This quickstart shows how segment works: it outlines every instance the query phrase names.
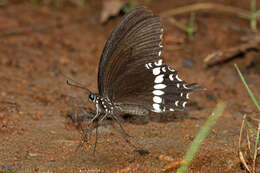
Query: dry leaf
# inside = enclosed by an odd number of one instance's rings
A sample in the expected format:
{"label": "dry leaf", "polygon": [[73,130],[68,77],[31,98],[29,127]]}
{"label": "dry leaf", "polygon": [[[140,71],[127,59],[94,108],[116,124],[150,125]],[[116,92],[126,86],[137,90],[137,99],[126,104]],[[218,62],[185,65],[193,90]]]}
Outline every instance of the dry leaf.
{"label": "dry leaf", "polygon": [[100,18],[100,22],[103,23],[105,23],[108,19],[108,18],[112,16],[116,16],[120,11],[122,6],[123,6],[124,2],[123,2],[120,0],[105,0],[107,1],[103,1],[103,5],[101,14]]}
{"label": "dry leaf", "polygon": [[159,160],[164,161],[174,161],[174,159],[172,157],[164,155],[160,155],[158,158]]}
{"label": "dry leaf", "polygon": [[183,163],[183,160],[178,160],[180,161],[175,161],[171,162],[166,165],[165,164],[164,171],[170,171],[178,168],[180,165],[181,164]]}

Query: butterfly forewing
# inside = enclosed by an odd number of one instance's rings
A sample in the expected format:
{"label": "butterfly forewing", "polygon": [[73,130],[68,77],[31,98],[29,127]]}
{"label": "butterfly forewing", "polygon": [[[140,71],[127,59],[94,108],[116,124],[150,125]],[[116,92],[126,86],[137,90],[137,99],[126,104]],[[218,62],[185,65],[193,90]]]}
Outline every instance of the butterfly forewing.
{"label": "butterfly forewing", "polygon": [[107,97],[111,97],[110,91],[113,83],[123,69],[125,64],[129,61],[131,61],[133,57],[131,56],[132,48],[134,44],[138,39],[134,38],[134,39],[128,37],[133,35],[129,34],[135,30],[132,29],[137,27],[136,26],[140,21],[144,21],[145,19],[153,17],[153,13],[145,8],[141,7],[133,10],[124,16],[120,21],[115,27],[109,38],[106,43],[100,59],[98,77],[98,86],[100,95]]}
{"label": "butterfly forewing", "polygon": [[120,105],[137,105],[154,112],[165,112],[178,110],[182,110],[185,106],[189,97],[189,92],[193,91],[197,88],[196,85],[187,85],[185,81],[181,80],[178,76],[177,72],[167,65],[164,62],[162,55],[162,43],[163,31],[159,17],[155,16],[148,9],[141,7],[131,11],[130,13],[126,14],[120,22],[115,28],[106,44],[102,54],[99,66],[99,74],[98,83],[101,96],[109,98],[114,103]]}

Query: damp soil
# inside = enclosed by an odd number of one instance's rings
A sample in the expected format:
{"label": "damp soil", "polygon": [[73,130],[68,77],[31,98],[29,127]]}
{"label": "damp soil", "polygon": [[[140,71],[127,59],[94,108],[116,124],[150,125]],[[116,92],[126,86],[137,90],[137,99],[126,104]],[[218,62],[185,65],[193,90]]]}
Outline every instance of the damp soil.
{"label": "damp soil", "polygon": [[[87,1],[83,7],[65,6],[59,9],[52,6],[34,5],[24,1],[16,1],[0,6],[0,155],[0,172],[162,172],[169,162],[181,160],[200,128],[204,124],[218,101],[223,100],[227,105],[225,111],[200,148],[188,172],[246,172],[241,163],[238,156],[238,139],[242,120],[240,114],[257,112],[256,108],[250,99],[234,68],[234,63],[238,64],[258,100],[260,100],[260,91],[259,64],[260,52],[256,50],[250,50],[229,61],[208,68],[204,62],[204,58],[212,52],[236,46],[242,43],[241,38],[251,34],[249,22],[234,15],[208,10],[196,12],[195,23],[197,30],[193,38],[188,38],[187,34],[176,27],[165,18],[161,20],[165,28],[163,56],[168,64],[179,71],[179,76],[189,82],[196,82],[208,90],[191,95],[191,103],[185,112],[176,112],[164,115],[152,115],[143,119],[134,118],[128,116],[124,117],[123,127],[131,137],[131,142],[140,148],[149,150],[150,154],[144,156],[137,153],[126,143],[118,127],[113,127],[111,120],[106,120],[100,128],[95,155],[93,153],[94,136],[87,145],[79,146],[82,134],[70,117],[71,113],[77,111],[77,105],[90,105],[87,95],[83,90],[71,87],[66,84],[66,79],[61,72],[97,93],[97,74],[99,58],[106,40],[121,16],[111,18],[104,25],[100,24],[99,19],[102,3],[98,1]],[[179,7],[203,1],[165,1],[147,1],[147,6],[157,14]],[[218,3],[237,7],[242,9],[249,10],[249,0],[219,0]],[[189,19],[189,14],[181,14],[175,18],[183,23],[187,23]],[[165,161],[162,157],[171,157],[170,161]],[[260,9],[260,2],[256,8]]]}

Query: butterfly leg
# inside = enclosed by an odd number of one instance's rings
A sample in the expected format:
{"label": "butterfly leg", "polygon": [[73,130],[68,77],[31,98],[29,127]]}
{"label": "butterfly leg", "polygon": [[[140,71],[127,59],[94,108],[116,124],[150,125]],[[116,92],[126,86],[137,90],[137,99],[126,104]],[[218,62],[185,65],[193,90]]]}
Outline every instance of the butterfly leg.
{"label": "butterfly leg", "polygon": [[134,151],[137,152],[142,155],[146,155],[150,153],[149,151],[144,149],[140,149],[133,144],[132,144],[128,138],[129,137],[130,137],[124,129],[119,119],[114,115],[112,115],[112,119],[120,126],[121,132],[123,132],[122,135],[123,133],[123,137],[127,144],[128,143],[133,149],[134,147]]}
{"label": "butterfly leg", "polygon": [[[92,118],[91,119],[89,123],[88,121],[88,123],[84,129],[83,128],[81,125],[80,127],[83,134],[82,135],[82,143],[78,145],[77,149],[76,150],[76,151],[82,146],[84,142],[88,142],[88,138],[89,132],[90,132],[88,128],[89,128],[89,126],[95,122],[96,123],[98,122],[97,119],[100,114],[99,115],[99,110],[97,106],[96,113],[96,114],[91,111],[88,112],[87,115],[83,115],[86,117]],[[95,152],[96,144],[95,142],[94,148],[94,152]],[[98,133],[96,130],[96,134]],[[98,127],[97,125],[96,129]],[[97,141],[97,138],[96,139]]]}
{"label": "butterfly leg", "polygon": [[97,143],[98,141],[98,131],[99,123],[97,120],[96,124],[95,133],[96,133],[95,138],[96,136],[93,150],[93,155],[95,155]]}

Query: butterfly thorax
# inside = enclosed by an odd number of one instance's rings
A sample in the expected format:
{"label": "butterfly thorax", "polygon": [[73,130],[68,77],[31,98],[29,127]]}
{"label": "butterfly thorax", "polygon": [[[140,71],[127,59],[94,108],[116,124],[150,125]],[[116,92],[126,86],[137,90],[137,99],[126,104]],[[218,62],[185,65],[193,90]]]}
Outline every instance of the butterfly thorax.
{"label": "butterfly thorax", "polygon": [[113,114],[114,106],[112,102],[111,102],[109,98],[103,97],[98,94],[93,94],[92,92],[89,96],[89,98],[94,104],[96,108],[96,111],[100,114],[104,114],[108,115],[109,114]]}

